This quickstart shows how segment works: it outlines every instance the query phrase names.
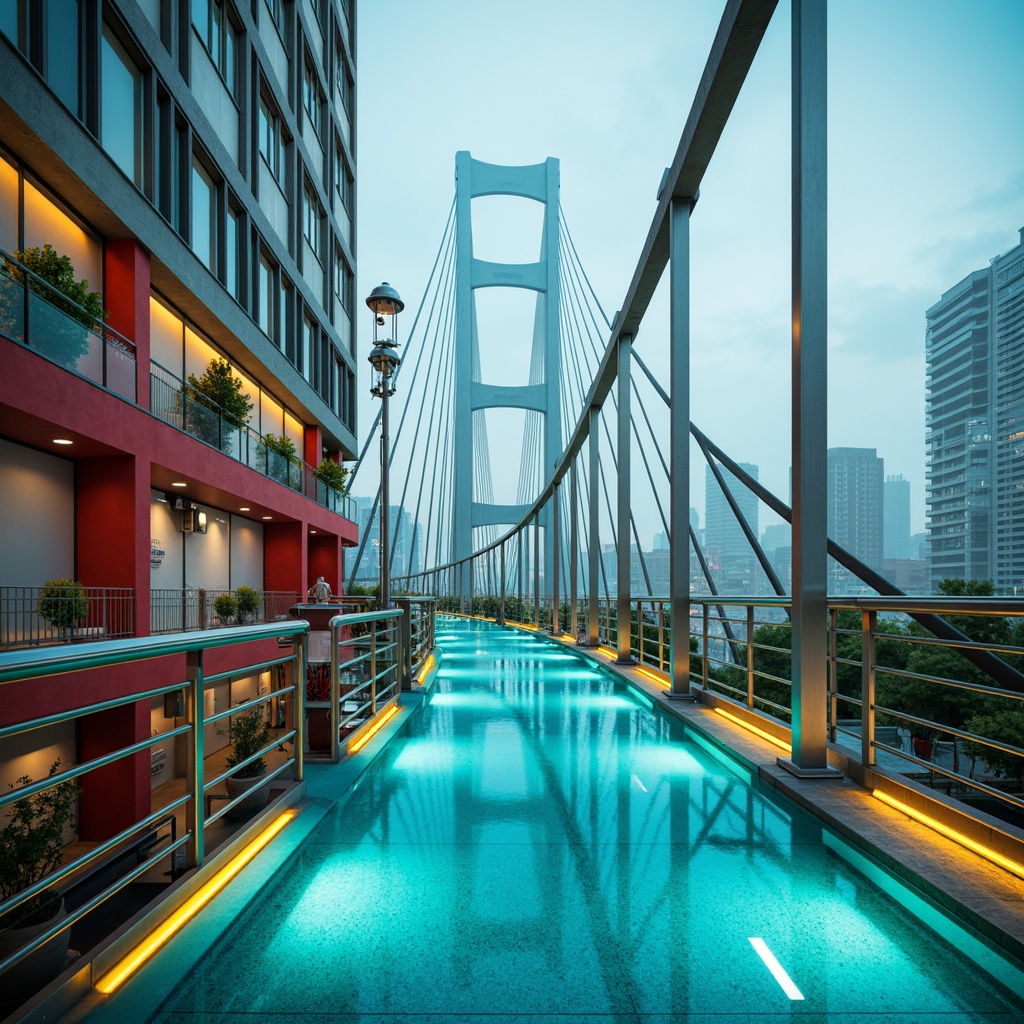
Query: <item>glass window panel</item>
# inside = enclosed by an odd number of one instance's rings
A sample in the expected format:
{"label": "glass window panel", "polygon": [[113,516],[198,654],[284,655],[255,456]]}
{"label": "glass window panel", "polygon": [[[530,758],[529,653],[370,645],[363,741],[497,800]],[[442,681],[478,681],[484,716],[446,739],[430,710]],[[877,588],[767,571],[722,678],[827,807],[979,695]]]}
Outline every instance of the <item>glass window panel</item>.
{"label": "glass window panel", "polygon": [[26,0],[0,0],[0,32],[8,38],[16,47],[24,52],[26,50],[27,26],[27,15]]}
{"label": "glass window panel", "polygon": [[49,0],[46,22],[47,72],[48,83],[56,95],[76,116],[80,116],[80,15],[79,0]]}
{"label": "glass window panel", "polygon": [[272,339],[276,336],[273,327],[273,319],[274,277],[272,263],[261,253],[259,262],[258,273],[257,319],[260,327],[267,336]]}
{"label": "glass window panel", "polygon": [[211,177],[202,165],[195,158],[193,162],[192,185],[192,248],[201,261],[211,270],[215,272],[216,236],[216,222],[215,185]]}
{"label": "glass window panel", "polygon": [[198,34],[209,51],[210,48],[210,38],[209,34],[210,14],[210,5],[209,0],[192,0],[192,23]]}
{"label": "glass window panel", "polygon": [[239,251],[239,239],[238,214],[229,206],[227,210],[226,221],[225,260],[225,285],[230,294],[239,299],[238,255]]}
{"label": "glass window panel", "polygon": [[0,247],[12,253],[20,248],[18,233],[18,211],[19,205],[18,186],[19,176],[16,168],[0,155]]}
{"label": "glass window panel", "polygon": [[142,75],[109,28],[104,24],[101,63],[101,139],[103,147],[125,174],[137,185],[141,185],[142,175],[141,142],[141,122],[142,106],[141,97]]}

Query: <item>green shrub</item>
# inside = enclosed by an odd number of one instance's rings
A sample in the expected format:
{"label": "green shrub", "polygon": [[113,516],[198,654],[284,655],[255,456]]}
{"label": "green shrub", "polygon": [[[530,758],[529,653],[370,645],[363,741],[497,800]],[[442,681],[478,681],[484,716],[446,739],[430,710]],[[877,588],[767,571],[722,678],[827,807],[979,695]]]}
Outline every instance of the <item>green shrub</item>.
{"label": "green shrub", "polygon": [[46,581],[40,591],[39,600],[39,614],[59,630],[69,630],[88,614],[89,602],[81,582],[60,578]]}
{"label": "green shrub", "polygon": [[348,474],[348,470],[326,456],[315,470],[315,476],[327,486],[340,494],[345,494],[345,486]]}
{"label": "green shrub", "polygon": [[[243,382],[237,377],[232,375],[230,364],[225,360],[214,357],[210,362],[205,372],[200,377],[190,374],[187,379],[189,389],[185,396],[213,414],[193,415],[189,420],[189,430],[201,439],[228,451],[231,447],[233,428],[239,429],[244,427],[248,421],[253,405],[249,395],[243,391]],[[229,428],[222,431],[221,416]]]}
{"label": "green shrub", "polygon": [[[271,738],[265,712],[265,705],[260,705],[233,717],[227,733],[232,748],[225,761],[229,768],[238,765],[261,750],[269,743]],[[266,761],[261,757],[251,764],[233,774],[235,778],[257,778],[266,772]]]}
{"label": "green shrub", "polygon": [[245,620],[251,615],[257,612],[260,606],[260,595],[258,591],[251,587],[243,585],[237,588],[235,592],[235,596],[237,604],[237,612],[241,620]]}
{"label": "green shrub", "polygon": [[226,622],[235,616],[238,608],[238,603],[233,594],[225,593],[217,596],[213,602],[213,606],[216,613],[222,623]]}

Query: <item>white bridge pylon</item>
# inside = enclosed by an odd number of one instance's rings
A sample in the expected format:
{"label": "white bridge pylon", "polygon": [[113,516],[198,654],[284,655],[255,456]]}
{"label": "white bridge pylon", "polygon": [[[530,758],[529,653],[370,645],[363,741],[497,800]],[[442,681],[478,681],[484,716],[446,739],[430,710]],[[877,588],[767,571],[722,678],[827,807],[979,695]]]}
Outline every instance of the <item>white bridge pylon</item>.
{"label": "white bridge pylon", "polygon": [[[528,511],[537,495],[518,495],[523,504],[496,504],[473,489],[477,459],[487,460],[486,437],[481,421],[475,430],[475,414],[489,408],[523,409],[542,416],[541,442],[542,470],[538,478],[546,479],[562,452],[559,380],[559,161],[552,157],[537,165],[503,166],[476,161],[467,150],[456,153],[456,340],[454,426],[453,560],[467,558],[474,550],[474,528],[516,524]],[[480,364],[475,295],[477,288],[523,288],[537,292],[529,383],[517,387],[478,380]],[[473,258],[472,198],[497,195],[521,197],[545,204],[539,259],[531,264],[494,263]],[[540,515],[540,526],[544,528],[544,551],[541,567],[545,581],[551,581],[554,548],[550,505]],[[462,593],[468,593],[468,578],[463,581]]]}

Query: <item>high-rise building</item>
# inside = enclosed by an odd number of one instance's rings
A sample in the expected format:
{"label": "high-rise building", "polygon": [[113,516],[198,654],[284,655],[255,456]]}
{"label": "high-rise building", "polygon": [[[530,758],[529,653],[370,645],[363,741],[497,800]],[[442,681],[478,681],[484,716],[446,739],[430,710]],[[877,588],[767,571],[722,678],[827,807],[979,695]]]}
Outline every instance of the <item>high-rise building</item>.
{"label": "high-rise building", "polygon": [[926,424],[927,432],[927,523],[933,588],[944,577],[992,579],[998,592],[1009,593],[1024,582],[1024,500],[1024,459],[1020,458],[1024,435],[1024,227],[1017,246],[993,259],[987,268],[973,272],[943,294],[940,301],[927,310],[926,354],[927,362]]}
{"label": "high-rise building", "polygon": [[901,475],[890,475],[885,478],[883,490],[883,559],[905,559],[910,557],[910,482]]}
{"label": "high-rise building", "polygon": [[[418,523],[414,525],[412,514],[400,506],[389,505],[390,559],[392,576],[402,576],[417,573],[422,569],[420,548],[422,531]],[[356,580],[363,584],[377,585],[379,574],[379,553],[380,523],[374,507],[375,501],[370,497],[354,497],[360,541],[364,548],[362,558],[358,566],[346,565],[346,578],[352,575],[354,568]]]}
{"label": "high-rise building", "polygon": [[[836,447],[827,450],[828,503],[828,536],[843,548],[874,569],[881,570],[883,546],[883,494],[884,464],[875,449]],[[833,562],[830,569],[830,590],[834,592],[859,586],[854,576]]]}
{"label": "high-rise building", "polygon": [[[323,461],[352,459],[357,449],[354,307],[354,0],[323,2],[204,0],[4,0],[0,5],[0,278],[0,586],[5,610],[14,591],[23,603],[18,618],[0,613],[0,647],[46,640],[38,590],[50,579],[79,580],[89,596],[82,635],[109,638],[200,628],[211,621],[212,595],[246,584],[262,593],[266,619],[285,612],[318,576],[339,581],[342,547],[355,544],[358,532],[347,502],[315,472]],[[48,726],[33,737],[39,749],[75,764],[79,748],[96,757],[152,736],[149,698],[118,705],[108,713]],[[78,805],[81,838],[102,840],[150,812],[149,751],[130,773],[90,776]],[[260,677],[231,662],[209,693],[222,707],[257,692]],[[182,666],[157,659],[145,663],[146,687],[180,683]],[[47,693],[55,720],[72,705],[80,680],[73,674]],[[276,641],[240,649],[241,667],[277,658]],[[0,786],[40,766],[9,763],[10,745],[0,755]],[[66,279],[86,282],[74,306],[56,290],[58,263]],[[109,700],[139,692],[139,681],[110,673]],[[208,731],[206,753],[227,743],[227,737]],[[154,729],[167,728],[162,711],[153,710]]]}
{"label": "high-rise building", "polygon": [[[754,552],[710,467],[706,467],[706,476],[704,544],[706,557],[720,592],[732,595],[755,594],[760,572]],[[723,465],[720,470],[731,494],[754,536],[758,536],[759,503],[757,497],[727,469]],[[741,469],[756,480],[758,476],[758,466],[739,462]]]}

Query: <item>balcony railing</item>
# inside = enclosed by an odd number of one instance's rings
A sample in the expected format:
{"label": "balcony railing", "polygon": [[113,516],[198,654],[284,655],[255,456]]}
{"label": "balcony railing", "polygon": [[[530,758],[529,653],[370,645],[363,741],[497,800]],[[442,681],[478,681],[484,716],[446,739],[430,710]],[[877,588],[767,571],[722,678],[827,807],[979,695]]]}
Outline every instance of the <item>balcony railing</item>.
{"label": "balcony railing", "polygon": [[135,634],[135,598],[133,589],[100,587],[70,588],[0,586],[0,649],[127,637]]}
{"label": "balcony railing", "polygon": [[48,360],[133,402],[137,402],[136,348],[133,343],[60,292],[5,251],[0,250],[0,333],[24,345]]}
{"label": "balcony railing", "polygon": [[316,470],[295,456],[287,457],[273,450],[260,435],[247,426],[239,427],[233,424],[211,400],[199,394],[189,384],[153,361],[151,365],[151,388],[150,405],[152,413],[166,423],[190,435],[251,468],[352,521],[356,520],[356,505],[352,499],[328,486],[316,476]]}
{"label": "balcony railing", "polygon": [[290,608],[301,600],[299,595],[292,592],[258,592],[259,606],[255,611],[235,614],[230,621],[222,621],[213,604],[221,594],[234,594],[234,591],[198,589],[157,589],[151,591],[150,629],[152,634],[183,632],[228,626],[271,622],[288,618]]}

